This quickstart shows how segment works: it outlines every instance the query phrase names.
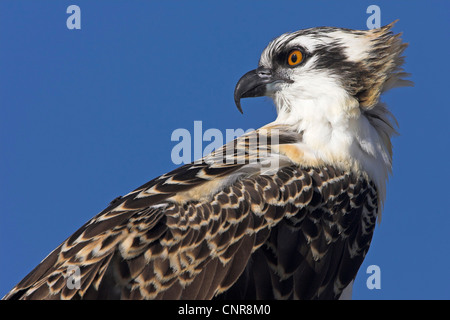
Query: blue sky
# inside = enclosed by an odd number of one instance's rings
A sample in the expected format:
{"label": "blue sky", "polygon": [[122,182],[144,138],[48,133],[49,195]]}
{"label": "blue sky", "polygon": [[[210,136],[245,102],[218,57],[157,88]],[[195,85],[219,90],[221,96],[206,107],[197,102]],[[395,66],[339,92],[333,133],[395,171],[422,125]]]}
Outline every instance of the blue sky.
{"label": "blue sky", "polygon": [[[450,105],[448,101],[450,1],[229,1],[225,2],[185,1],[0,1],[0,296],[4,295],[48,254],[89,219],[107,206],[111,200],[176,167],[171,158],[171,151],[177,142],[170,141],[172,132],[181,127],[193,132],[194,121],[202,121],[203,130],[215,127],[225,133],[226,128],[257,128],[273,120],[276,112],[267,98],[243,99],[244,116],[238,112],[233,101],[234,86],[242,74],[256,67],[261,52],[270,40],[284,32],[317,26],[336,26],[366,30],[367,7],[372,4],[380,6],[382,25],[400,19],[393,31],[403,33],[403,39],[411,44],[406,51],[405,70],[411,73],[415,87],[395,89],[382,96],[399,122],[400,136],[394,138],[394,173],[388,184],[386,201],[381,224],[376,229],[371,248],[356,280],[353,297],[357,299],[450,299],[449,241],[450,210],[448,205]],[[68,30],[66,7],[76,3],[81,9],[81,30]],[[368,290],[366,268],[375,264],[381,269],[381,289]]]}

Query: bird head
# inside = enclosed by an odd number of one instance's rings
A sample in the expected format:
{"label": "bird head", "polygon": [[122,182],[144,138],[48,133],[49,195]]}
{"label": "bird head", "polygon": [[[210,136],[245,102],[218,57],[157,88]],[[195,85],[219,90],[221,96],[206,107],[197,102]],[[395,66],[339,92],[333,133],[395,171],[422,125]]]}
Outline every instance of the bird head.
{"label": "bird head", "polygon": [[409,75],[401,68],[403,61],[402,53],[407,45],[401,41],[400,35],[391,32],[394,22],[381,28],[369,30],[354,30],[331,27],[312,28],[284,34],[270,42],[261,55],[258,67],[242,76],[236,86],[234,96],[236,105],[242,113],[240,99],[248,97],[268,96],[273,99],[279,115],[274,123],[289,125],[302,134],[301,148],[304,154],[312,154],[310,163],[326,163],[367,172],[375,182],[382,193],[392,165],[392,152],[391,137],[395,132],[395,119],[384,104],[380,102],[380,95],[390,88],[412,84],[402,78]]}
{"label": "bird head", "polygon": [[347,109],[349,104],[357,106],[364,110],[371,110],[378,104],[381,93],[395,86],[407,85],[411,82],[401,79],[409,74],[402,72],[401,66],[403,62],[401,55],[407,44],[401,42],[400,34],[394,35],[391,30],[394,22],[378,29],[366,30],[354,30],[331,27],[322,27],[306,29],[291,33],[284,34],[270,42],[261,55],[258,68],[247,73],[240,79],[236,86],[234,96],[236,105],[242,113],[240,99],[248,97],[268,96],[273,98],[279,111],[290,113],[294,110],[297,104],[305,100],[318,99],[325,97],[329,97],[333,99],[340,98],[347,100],[344,104]]}

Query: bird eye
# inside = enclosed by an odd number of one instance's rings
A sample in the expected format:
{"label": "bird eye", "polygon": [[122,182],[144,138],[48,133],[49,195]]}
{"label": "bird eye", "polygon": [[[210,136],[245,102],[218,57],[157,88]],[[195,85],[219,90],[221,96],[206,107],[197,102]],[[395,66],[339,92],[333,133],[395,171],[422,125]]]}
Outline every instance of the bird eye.
{"label": "bird eye", "polygon": [[287,61],[288,65],[293,66],[295,66],[301,63],[303,59],[303,55],[301,51],[297,49],[295,49],[289,53]]}

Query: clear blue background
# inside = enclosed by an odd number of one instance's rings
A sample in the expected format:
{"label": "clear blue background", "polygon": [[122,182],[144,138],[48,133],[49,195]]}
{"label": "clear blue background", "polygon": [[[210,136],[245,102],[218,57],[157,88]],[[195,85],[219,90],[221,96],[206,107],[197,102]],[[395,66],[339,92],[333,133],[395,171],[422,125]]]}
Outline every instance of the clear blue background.
{"label": "clear blue background", "polygon": [[[404,32],[403,39],[411,44],[406,51],[405,69],[411,74],[416,87],[395,89],[383,96],[398,120],[400,136],[394,138],[394,173],[388,184],[387,198],[381,224],[377,227],[371,248],[357,278],[354,290],[354,299],[450,299],[449,180],[449,26],[450,2],[446,1],[209,1],[0,1],[0,296],[4,295],[50,252],[113,199],[176,167],[171,160],[171,151],[176,143],[171,141],[171,133],[178,128],[185,128],[192,132],[194,120],[203,120],[203,129],[257,128],[275,119],[275,108],[267,98],[243,99],[244,115],[238,113],[233,101],[234,86],[241,75],[256,66],[261,52],[270,40],[284,32],[322,25],[366,29],[366,8],[372,4],[380,5],[382,25],[400,19],[393,31]],[[81,30],[68,30],[66,9],[72,3],[81,7]],[[368,290],[366,268],[373,263],[381,268],[381,290]]]}

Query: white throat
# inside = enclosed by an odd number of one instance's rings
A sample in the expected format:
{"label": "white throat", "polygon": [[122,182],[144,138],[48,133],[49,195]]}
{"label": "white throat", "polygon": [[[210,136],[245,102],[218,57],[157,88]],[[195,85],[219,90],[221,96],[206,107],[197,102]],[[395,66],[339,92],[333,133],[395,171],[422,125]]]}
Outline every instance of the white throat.
{"label": "white throat", "polygon": [[[378,131],[361,111],[357,100],[350,96],[345,91],[335,86],[321,92],[327,92],[327,94],[307,96],[297,90],[280,90],[273,97],[279,115],[273,124],[286,124],[292,126],[297,132],[302,133],[303,141],[299,145],[305,155],[305,163],[322,163],[332,165],[361,174],[367,175],[376,185],[382,202],[385,196],[385,184],[391,169],[391,154],[389,148]],[[323,90],[323,81],[320,88]],[[311,93],[311,89],[305,92]]]}

